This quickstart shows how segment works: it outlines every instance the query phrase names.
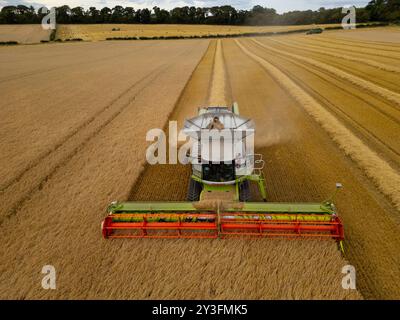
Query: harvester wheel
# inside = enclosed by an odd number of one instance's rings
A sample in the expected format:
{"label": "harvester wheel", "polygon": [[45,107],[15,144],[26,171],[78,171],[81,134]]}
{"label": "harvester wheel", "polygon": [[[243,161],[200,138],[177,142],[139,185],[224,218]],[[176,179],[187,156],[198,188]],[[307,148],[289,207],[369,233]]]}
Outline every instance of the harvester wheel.
{"label": "harvester wheel", "polygon": [[249,202],[251,199],[251,193],[249,181],[246,180],[239,184],[239,198],[240,202]]}
{"label": "harvester wheel", "polygon": [[200,200],[200,195],[202,191],[202,185],[198,182],[192,179],[190,179],[189,184],[187,196],[187,201],[192,202],[196,202]]}

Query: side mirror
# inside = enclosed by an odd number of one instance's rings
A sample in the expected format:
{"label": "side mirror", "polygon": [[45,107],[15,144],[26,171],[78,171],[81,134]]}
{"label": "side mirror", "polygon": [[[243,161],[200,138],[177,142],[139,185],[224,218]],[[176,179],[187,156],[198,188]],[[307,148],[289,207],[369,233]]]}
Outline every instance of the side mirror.
{"label": "side mirror", "polygon": [[333,203],[339,190],[343,188],[343,185],[340,183],[336,183],[336,188],[334,192],[331,196],[331,197],[327,199],[324,203]]}

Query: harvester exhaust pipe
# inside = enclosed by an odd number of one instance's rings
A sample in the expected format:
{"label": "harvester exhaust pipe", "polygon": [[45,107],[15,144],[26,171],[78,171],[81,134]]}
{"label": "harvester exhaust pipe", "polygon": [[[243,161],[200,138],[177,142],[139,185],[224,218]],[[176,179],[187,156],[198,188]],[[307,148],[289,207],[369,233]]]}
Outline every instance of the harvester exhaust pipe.
{"label": "harvester exhaust pipe", "polygon": [[232,108],[232,112],[237,115],[239,116],[240,115],[239,106],[237,102],[234,102]]}

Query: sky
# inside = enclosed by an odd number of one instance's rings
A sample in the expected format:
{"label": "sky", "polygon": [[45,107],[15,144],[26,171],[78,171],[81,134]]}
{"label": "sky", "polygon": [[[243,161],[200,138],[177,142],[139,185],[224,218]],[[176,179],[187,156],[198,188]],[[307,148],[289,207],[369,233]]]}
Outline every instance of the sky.
{"label": "sky", "polygon": [[228,4],[238,9],[249,9],[256,5],[261,5],[265,7],[274,8],[280,13],[295,10],[300,10],[317,9],[321,7],[329,8],[338,7],[348,7],[354,5],[358,7],[365,6],[370,0],[84,0],[0,0],[0,7],[18,4],[32,5],[36,8],[42,6],[50,7],[63,5],[65,4],[71,7],[81,6],[87,8],[91,6],[99,8],[107,6],[112,8],[117,5],[125,6],[130,6],[136,8],[151,8],[155,6],[166,9],[171,9],[175,7],[185,6],[208,7],[219,5],[224,5]]}

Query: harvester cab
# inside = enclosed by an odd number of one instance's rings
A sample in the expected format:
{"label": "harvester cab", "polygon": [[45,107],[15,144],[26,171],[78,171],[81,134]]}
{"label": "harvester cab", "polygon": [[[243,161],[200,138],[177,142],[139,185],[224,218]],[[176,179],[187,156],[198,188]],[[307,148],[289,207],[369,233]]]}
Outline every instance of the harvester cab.
{"label": "harvester cab", "polygon": [[248,202],[251,197],[249,182],[253,181],[257,183],[262,198],[266,202],[266,188],[263,173],[264,162],[261,155],[254,154],[254,135],[255,127],[253,121],[240,116],[238,104],[234,104],[232,109],[225,107],[211,107],[199,109],[199,115],[192,119],[186,120],[184,127],[184,133],[191,138],[193,142],[189,158],[192,168],[192,175],[189,182],[189,187],[187,200],[192,202],[201,200],[209,193],[217,193],[233,191],[233,201]]}
{"label": "harvester cab", "polygon": [[[241,237],[275,238],[279,237],[300,238],[336,239],[343,252],[344,231],[342,223],[337,214],[333,200],[336,193],[328,200],[321,203],[277,203],[267,202],[267,190],[265,178],[263,173],[264,163],[262,156],[254,153],[254,139],[255,127],[252,120],[240,116],[238,104],[234,104],[232,108],[224,107],[214,107],[200,108],[197,117],[185,121],[184,132],[192,141],[191,148],[187,155],[192,169],[187,194],[187,202],[113,202],[108,208],[108,215],[102,223],[103,238],[218,238]],[[250,183],[255,183],[261,199],[265,202],[251,202],[252,197]],[[338,183],[337,188],[342,187]]]}

